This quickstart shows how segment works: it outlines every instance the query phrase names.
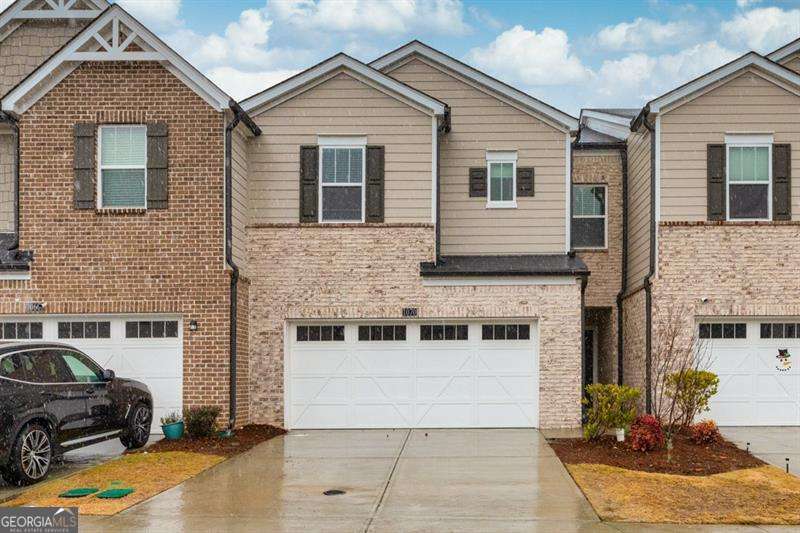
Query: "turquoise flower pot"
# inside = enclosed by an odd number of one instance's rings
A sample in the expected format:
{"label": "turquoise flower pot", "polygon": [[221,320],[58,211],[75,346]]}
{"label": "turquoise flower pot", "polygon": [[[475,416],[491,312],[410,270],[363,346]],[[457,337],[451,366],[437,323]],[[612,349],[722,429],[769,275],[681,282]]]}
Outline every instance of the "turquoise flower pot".
{"label": "turquoise flower pot", "polygon": [[177,422],[161,426],[164,434],[167,439],[172,440],[177,440],[183,437],[184,430],[184,422],[182,421]]}

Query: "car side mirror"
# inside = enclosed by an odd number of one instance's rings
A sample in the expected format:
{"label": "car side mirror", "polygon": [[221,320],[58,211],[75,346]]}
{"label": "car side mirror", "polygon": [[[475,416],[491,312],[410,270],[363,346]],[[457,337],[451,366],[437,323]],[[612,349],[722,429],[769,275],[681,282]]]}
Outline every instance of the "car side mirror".
{"label": "car side mirror", "polygon": [[102,375],[104,381],[109,382],[107,381],[112,381],[115,377],[115,373],[113,370],[109,369],[104,369]]}

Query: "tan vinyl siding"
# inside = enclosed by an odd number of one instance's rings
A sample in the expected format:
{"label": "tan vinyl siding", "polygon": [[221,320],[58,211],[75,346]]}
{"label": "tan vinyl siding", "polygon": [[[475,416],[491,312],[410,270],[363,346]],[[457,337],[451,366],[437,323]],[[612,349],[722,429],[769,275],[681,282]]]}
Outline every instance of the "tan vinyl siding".
{"label": "tan vinyl siding", "polygon": [[89,21],[73,20],[52,21],[44,20],[31,20],[24,23],[14,31],[0,43],[0,95],[4,95],[16,85],[82,29]]}
{"label": "tan vinyl siding", "polygon": [[317,135],[338,135],[367,136],[367,144],[385,146],[385,223],[432,223],[432,117],[387,94],[372,87],[346,73],[342,72],[303,93],[255,116],[254,120],[263,129],[263,134],[251,140],[249,156],[250,196],[250,223],[296,223],[299,219],[299,150],[301,145],[317,145]]}
{"label": "tan vinyl siding", "polygon": [[248,171],[246,126],[240,124],[232,133],[232,217],[233,239],[233,257],[235,262],[245,276],[248,274],[246,260],[247,256],[246,249],[246,230],[248,215]]}
{"label": "tan vinyl siding", "polygon": [[[441,198],[441,253],[445,255],[559,253],[565,252],[565,213],[566,133],[456,78],[427,62],[416,58],[388,72],[391,76],[447,103],[451,109],[452,130],[441,138],[440,150]],[[517,198],[517,209],[486,209],[486,198],[470,198],[468,188],[469,167],[486,166],[486,150],[517,150],[519,167],[535,167],[535,197]]]}
{"label": "tan vinyl siding", "polygon": [[14,197],[13,193],[14,189],[14,147],[13,136],[4,132],[0,132],[0,233],[9,233],[14,231]]}
{"label": "tan vinyl siding", "polygon": [[794,219],[800,219],[800,132],[800,96],[792,93],[752,71],[745,71],[741,75],[678,107],[663,114],[661,118],[661,221],[701,221],[707,219],[706,180],[706,152],[708,143],[723,143],[726,132],[774,133],[774,143],[792,143],[792,210]]}
{"label": "tan vinyl siding", "polygon": [[800,52],[783,59],[780,63],[787,68],[799,74],[800,74]]}
{"label": "tan vinyl siding", "polygon": [[628,290],[632,290],[642,285],[644,279],[648,274],[650,262],[651,180],[651,133],[642,125],[639,130],[630,134],[628,141],[628,181],[628,258],[627,281]]}

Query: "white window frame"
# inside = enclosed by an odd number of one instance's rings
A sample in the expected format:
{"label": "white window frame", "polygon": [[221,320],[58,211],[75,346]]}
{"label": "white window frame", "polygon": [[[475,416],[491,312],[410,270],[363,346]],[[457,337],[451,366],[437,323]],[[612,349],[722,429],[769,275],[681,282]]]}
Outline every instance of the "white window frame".
{"label": "white window frame", "polygon": [[[487,201],[486,209],[499,209],[517,208],[517,167],[518,155],[516,151],[487,151],[486,156]],[[491,201],[491,165],[498,163],[512,163],[512,201]]]}
{"label": "white window frame", "polygon": [[[608,185],[600,183],[573,183],[570,187],[601,187],[604,191],[604,201],[603,203],[604,211],[603,215],[576,215],[573,203],[572,195],[570,190],[570,205],[572,218],[600,218],[604,219],[604,242],[603,246],[577,246],[573,248],[576,250],[606,250],[608,247]],[[572,221],[570,219],[570,226]]]}
{"label": "white window frame", "polygon": [[[366,176],[366,137],[324,137],[320,136],[318,139],[319,158],[318,165],[318,221],[322,224],[356,224],[365,222]],[[329,183],[323,184],[323,151],[326,149],[360,149],[362,152],[362,164],[361,181],[360,185],[355,183]],[[361,220],[327,220],[323,219],[323,187],[353,187],[357,185],[361,187]]]}
{"label": "white window frame", "polygon": [[[729,134],[725,136],[726,166],[726,184],[725,188],[726,200],[726,220],[734,222],[763,221],[771,221],[773,216],[772,201],[773,176],[772,159],[773,134]],[[731,184],[730,177],[730,147],[745,148],[768,148],[767,218],[731,218],[730,199],[730,188]],[[733,185],[744,185],[751,184],[764,185],[763,181],[737,181]]]}
{"label": "white window frame", "polygon": [[[136,124],[108,124],[98,126],[97,133],[97,153],[96,157],[97,165],[97,208],[105,210],[147,209],[147,198],[148,194],[147,187],[148,180],[147,175],[147,134],[146,125]],[[133,128],[144,130],[145,136],[145,161],[142,167],[138,166],[106,165],[102,165],[102,130],[108,128],[117,128],[119,127]],[[140,169],[144,169],[144,200],[143,205],[129,206],[104,206],[102,202],[103,193],[102,184],[102,174],[103,170],[119,170]]]}

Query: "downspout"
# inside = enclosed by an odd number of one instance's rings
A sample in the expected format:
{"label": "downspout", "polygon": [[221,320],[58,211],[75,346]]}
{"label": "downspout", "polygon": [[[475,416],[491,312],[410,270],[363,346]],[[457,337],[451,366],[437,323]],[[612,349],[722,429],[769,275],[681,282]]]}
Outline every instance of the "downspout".
{"label": "downspout", "polygon": [[441,146],[440,139],[443,134],[449,133],[451,129],[450,116],[450,110],[449,106],[445,106],[445,111],[442,122],[437,129],[436,170],[436,207],[435,230],[435,264],[438,265],[442,264],[441,257],[441,167],[440,163],[441,159]]}
{"label": "downspout", "polygon": [[240,271],[233,258],[232,198],[232,132],[242,120],[256,136],[262,132],[252,121],[243,109],[236,102],[230,101],[229,106],[234,115],[232,121],[226,126],[225,133],[225,244],[226,263],[231,267],[229,316],[229,392],[229,421],[228,434],[232,431],[235,424],[237,409],[237,343],[238,283]]}
{"label": "downspout", "polygon": [[650,160],[651,174],[650,179],[651,185],[650,214],[650,247],[649,270],[644,280],[646,324],[645,338],[646,342],[645,363],[646,413],[652,413],[652,326],[652,289],[651,278],[655,273],[655,241],[656,223],[655,216],[656,212],[655,167],[656,134],[654,125],[649,122],[647,116],[650,110],[646,110],[641,121],[650,133]]}
{"label": "downspout", "polygon": [[627,289],[627,267],[628,245],[628,160],[627,145],[620,152],[622,171],[622,230],[621,273],[621,283],[620,290],[616,297],[617,315],[617,326],[618,372],[617,381],[620,386],[624,383],[624,348],[623,327],[624,323],[623,316],[623,297]]}
{"label": "downspout", "polygon": [[14,153],[14,163],[13,167],[14,177],[14,232],[12,240],[7,246],[7,250],[18,250],[19,244],[20,223],[19,204],[20,188],[19,184],[20,178],[20,153],[19,130],[18,122],[12,117],[4,113],[0,112],[0,123],[8,123],[12,131],[13,142],[15,146]]}
{"label": "downspout", "polygon": [[[581,287],[581,300],[580,323],[581,369],[580,368],[581,378],[581,399],[583,400],[586,395],[587,380],[586,371],[586,347],[585,343],[586,311],[585,296],[588,283],[588,276],[584,275],[580,277]],[[581,413],[582,421],[585,421],[587,404],[581,401]],[[572,251],[570,254],[574,254]]]}

